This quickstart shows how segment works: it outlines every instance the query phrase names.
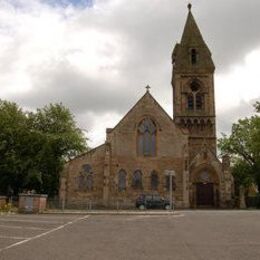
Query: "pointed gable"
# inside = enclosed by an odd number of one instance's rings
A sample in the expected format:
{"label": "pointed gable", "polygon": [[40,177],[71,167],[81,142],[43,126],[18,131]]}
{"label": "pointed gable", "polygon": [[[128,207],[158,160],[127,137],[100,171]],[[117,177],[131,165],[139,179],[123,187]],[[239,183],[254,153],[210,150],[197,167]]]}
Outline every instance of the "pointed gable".
{"label": "pointed gable", "polygon": [[[168,115],[168,114],[155,99],[151,94],[150,91],[146,91],[146,92],[137,102],[126,114],[113,129],[110,129],[109,132],[113,132],[116,129],[123,125],[126,120],[128,120],[129,116],[135,114],[135,117],[142,114],[144,115],[148,114],[152,117],[155,117],[155,121],[157,121],[156,119],[156,115],[154,115],[155,110],[160,111],[160,112],[167,121],[172,125],[174,125],[173,119]],[[136,113],[137,111],[138,109],[138,113]]]}
{"label": "pointed gable", "polygon": [[107,131],[107,140],[111,145],[113,154],[121,155],[125,155],[129,154],[130,157],[137,157],[137,138],[138,128],[141,122],[145,119],[151,119],[154,123],[156,127],[156,139],[157,137],[156,146],[156,153],[162,156],[176,156],[177,152],[180,157],[180,151],[182,151],[183,147],[188,141],[188,135],[175,125],[172,119],[164,110],[154,98],[148,90],[141,98],[129,111],[122,119],[114,128]]}

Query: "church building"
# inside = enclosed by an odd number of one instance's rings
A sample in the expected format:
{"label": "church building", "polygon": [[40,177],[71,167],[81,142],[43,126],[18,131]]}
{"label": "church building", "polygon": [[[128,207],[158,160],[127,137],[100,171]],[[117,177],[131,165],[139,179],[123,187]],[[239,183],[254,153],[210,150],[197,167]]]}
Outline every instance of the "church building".
{"label": "church building", "polygon": [[60,199],[71,205],[91,201],[107,206],[111,205],[117,201],[134,207],[136,198],[143,193],[155,193],[165,197],[169,197],[170,178],[167,172],[174,171],[173,186],[174,203],[177,208],[196,208],[203,207],[222,208],[229,207],[232,198],[233,180],[230,170],[229,156],[224,156],[220,161],[217,156],[216,141],[216,124],[214,86],[214,74],[215,68],[210,51],[202,36],[193,16],[189,5],[189,10],[181,41],[175,45],[172,55],[172,76],[173,106],[173,117],[169,116],[151,94],[148,86],[146,92],[114,128],[107,128],[105,143],[75,158],[67,163],[60,177]]}

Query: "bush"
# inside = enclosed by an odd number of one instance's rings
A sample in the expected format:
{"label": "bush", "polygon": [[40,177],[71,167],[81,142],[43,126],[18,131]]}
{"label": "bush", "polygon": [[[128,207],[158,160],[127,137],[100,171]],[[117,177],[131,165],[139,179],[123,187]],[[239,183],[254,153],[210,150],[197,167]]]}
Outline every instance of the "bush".
{"label": "bush", "polygon": [[248,208],[259,208],[260,210],[260,194],[256,194],[258,195],[251,197],[251,196],[246,198],[246,204]]}
{"label": "bush", "polygon": [[0,208],[0,212],[10,212],[12,207],[12,204],[11,203],[7,203],[5,204],[1,207]]}

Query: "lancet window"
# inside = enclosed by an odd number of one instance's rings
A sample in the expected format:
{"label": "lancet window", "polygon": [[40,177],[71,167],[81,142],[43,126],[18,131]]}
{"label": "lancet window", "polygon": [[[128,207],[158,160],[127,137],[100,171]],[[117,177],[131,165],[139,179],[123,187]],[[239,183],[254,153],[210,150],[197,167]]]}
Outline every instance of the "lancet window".
{"label": "lancet window", "polygon": [[146,118],[142,120],[138,127],[138,132],[137,149],[138,155],[147,156],[155,156],[156,154],[156,133],[157,131],[155,123],[149,118]]}
{"label": "lancet window", "polygon": [[132,183],[132,187],[135,189],[142,189],[143,185],[142,184],[142,172],[140,170],[136,170],[133,174]]}
{"label": "lancet window", "polygon": [[127,175],[125,170],[121,169],[118,173],[118,191],[120,191],[121,192],[126,190],[126,177]]}

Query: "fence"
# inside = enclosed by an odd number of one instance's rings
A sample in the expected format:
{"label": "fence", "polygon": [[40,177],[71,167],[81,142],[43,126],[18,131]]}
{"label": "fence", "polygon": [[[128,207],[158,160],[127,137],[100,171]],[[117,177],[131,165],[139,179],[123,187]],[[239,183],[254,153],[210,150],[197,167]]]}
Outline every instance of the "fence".
{"label": "fence", "polygon": [[47,204],[47,209],[54,209],[65,210],[69,209],[78,210],[100,210],[104,209],[115,210],[134,210],[135,208],[135,203],[134,201],[126,200],[120,200],[114,199],[116,200],[110,200],[108,204],[104,204],[103,200],[94,199],[90,200],[80,200],[64,201],[57,199],[48,199]]}

